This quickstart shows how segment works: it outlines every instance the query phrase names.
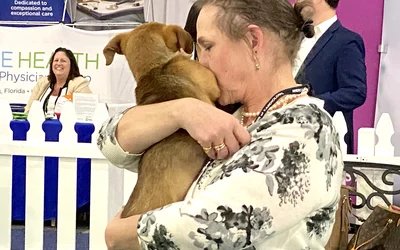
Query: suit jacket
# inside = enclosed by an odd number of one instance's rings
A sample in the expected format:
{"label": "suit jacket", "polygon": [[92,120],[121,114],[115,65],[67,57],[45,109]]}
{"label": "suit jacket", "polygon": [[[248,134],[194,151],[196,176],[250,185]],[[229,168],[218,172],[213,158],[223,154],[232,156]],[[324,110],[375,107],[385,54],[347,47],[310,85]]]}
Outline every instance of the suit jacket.
{"label": "suit jacket", "polygon": [[342,111],[347,124],[348,132],[345,137],[345,141],[348,146],[348,153],[353,153],[354,143],[353,118],[353,110],[361,105],[365,102],[367,93],[365,55],[365,49],[363,40],[360,35],[347,29],[341,25],[339,19],[324,33],[311,50],[297,74],[295,80],[301,84],[310,84],[313,89],[316,96],[325,101],[324,108],[333,116],[336,111]]}
{"label": "suit jacket", "polygon": [[[38,81],[32,91],[32,93],[25,107],[25,113],[28,113],[31,106],[34,100],[40,100],[43,98],[45,98],[44,95],[49,87],[50,85],[47,76],[45,76],[38,79]],[[69,81],[66,88],[67,88],[66,94],[81,93],[92,93],[89,87],[89,82],[83,77],[79,76]]]}

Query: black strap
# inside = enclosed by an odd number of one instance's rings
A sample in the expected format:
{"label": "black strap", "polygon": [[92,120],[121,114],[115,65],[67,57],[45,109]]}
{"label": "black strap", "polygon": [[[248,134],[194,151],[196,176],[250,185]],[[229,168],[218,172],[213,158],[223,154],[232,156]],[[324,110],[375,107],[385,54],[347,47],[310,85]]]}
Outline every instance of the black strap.
{"label": "black strap", "polygon": [[[267,112],[269,108],[271,108],[272,105],[276,103],[279,98],[285,95],[298,94],[302,93],[303,91],[307,90],[308,95],[312,95],[312,90],[310,86],[308,85],[301,85],[303,86],[298,86],[286,89],[279,92],[272,97],[267,103],[261,111],[256,120],[256,121],[262,118]],[[210,158],[204,167],[206,167],[210,165],[215,160],[211,159]]]}
{"label": "black strap", "polygon": [[[51,89],[51,90],[47,96],[43,104],[42,108],[44,112],[44,114],[47,114],[47,108],[48,104],[47,106],[50,97],[54,88],[55,83],[54,85],[50,84],[49,88]],[[63,87],[60,89],[54,104],[56,105],[57,102],[60,96],[63,89],[66,88],[67,88],[66,92],[64,93],[68,93],[68,83],[65,83]]]}
{"label": "black strap", "polygon": [[277,102],[279,98],[286,95],[299,94],[306,90],[307,90],[308,94],[310,92],[310,88],[309,85],[301,85],[303,86],[298,86],[286,89],[279,92],[272,97],[263,108],[257,118],[256,121],[262,118],[268,111],[271,107],[273,105]]}

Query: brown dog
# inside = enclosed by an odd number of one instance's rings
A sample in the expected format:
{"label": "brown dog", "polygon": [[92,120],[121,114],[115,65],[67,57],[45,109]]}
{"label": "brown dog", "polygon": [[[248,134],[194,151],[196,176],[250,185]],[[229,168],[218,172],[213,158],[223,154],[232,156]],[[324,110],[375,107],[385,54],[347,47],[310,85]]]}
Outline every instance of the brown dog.
{"label": "brown dog", "polygon": [[[198,63],[179,52],[181,48],[187,53],[192,53],[193,43],[191,36],[179,26],[156,23],[148,23],[139,26],[132,31],[119,34],[112,39],[103,50],[106,60],[106,65],[110,65],[113,60],[115,53],[124,54],[137,83],[136,91],[136,100],[138,105],[143,105],[188,97],[196,98],[213,105],[219,96],[219,89],[213,73]],[[182,129],[154,145],[145,151],[139,163],[137,183],[121,215],[124,218],[132,215],[144,213],[171,203],[183,200],[189,188],[199,173],[207,158],[201,146]]]}

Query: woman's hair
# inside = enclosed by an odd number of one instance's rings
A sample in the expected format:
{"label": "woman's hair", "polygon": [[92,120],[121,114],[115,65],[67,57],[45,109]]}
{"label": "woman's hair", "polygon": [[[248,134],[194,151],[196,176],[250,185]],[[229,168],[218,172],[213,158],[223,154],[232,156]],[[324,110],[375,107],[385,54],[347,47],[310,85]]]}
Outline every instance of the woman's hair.
{"label": "woman's hair", "polygon": [[57,52],[64,52],[69,59],[70,61],[70,70],[65,84],[69,83],[68,82],[76,77],[81,76],[77,62],[73,53],[71,50],[64,48],[60,47],[55,50],[50,60],[50,66],[48,78],[50,85],[50,86],[53,90],[54,85],[57,81],[56,77],[53,71],[53,64],[54,58]]}
{"label": "woman's hair", "polygon": [[219,10],[216,17],[216,21],[218,28],[233,40],[243,39],[246,33],[248,25],[253,24],[265,29],[277,36],[284,46],[284,52],[291,61],[295,58],[300,46],[301,41],[304,36],[309,38],[314,36],[314,28],[312,19],[314,14],[314,9],[310,0],[305,0],[295,3],[293,7],[288,0],[199,0],[195,3],[201,8],[206,5],[216,6]]}
{"label": "woman's hair", "polygon": [[[186,31],[190,34],[194,42],[196,42],[197,36],[197,29],[196,25],[197,21],[201,8],[199,4],[195,3],[191,6],[191,7],[189,11],[184,29]],[[196,46],[194,48],[194,59],[197,59],[197,55]]]}

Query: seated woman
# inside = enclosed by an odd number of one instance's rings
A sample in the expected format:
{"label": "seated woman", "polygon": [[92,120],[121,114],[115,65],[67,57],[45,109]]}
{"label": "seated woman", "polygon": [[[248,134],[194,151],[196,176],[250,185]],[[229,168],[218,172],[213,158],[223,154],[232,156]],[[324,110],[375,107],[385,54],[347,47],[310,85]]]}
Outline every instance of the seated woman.
{"label": "seated woman", "polygon": [[241,103],[241,107],[232,115],[212,106],[191,98],[175,100],[162,103],[134,107],[111,118],[105,122],[99,133],[98,146],[113,165],[136,171],[141,152],[179,129],[184,129],[200,144],[211,159],[205,166],[184,200],[146,213],[122,219],[117,215],[108,225],[104,236],[109,249],[219,249],[323,250],[330,236],[339,199],[339,192],[342,179],[343,164],[338,135],[330,116],[323,108],[322,101],[309,95],[309,86],[296,84],[292,74],[292,62],[298,50],[303,35],[312,36],[314,30],[311,24],[313,9],[307,0],[297,2],[293,7],[287,0],[200,0],[195,3],[201,6],[197,22],[198,61],[214,72],[222,93],[218,101],[222,105]]}
{"label": "seated woman", "polygon": [[62,47],[56,49],[51,58],[49,76],[41,77],[33,88],[32,93],[25,107],[25,113],[28,113],[33,101],[38,100],[42,103],[43,111],[45,115],[53,116],[56,105],[60,97],[73,94],[74,93],[91,93],[89,86],[89,82],[80,74],[79,67],[72,51]]}

